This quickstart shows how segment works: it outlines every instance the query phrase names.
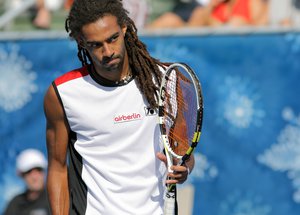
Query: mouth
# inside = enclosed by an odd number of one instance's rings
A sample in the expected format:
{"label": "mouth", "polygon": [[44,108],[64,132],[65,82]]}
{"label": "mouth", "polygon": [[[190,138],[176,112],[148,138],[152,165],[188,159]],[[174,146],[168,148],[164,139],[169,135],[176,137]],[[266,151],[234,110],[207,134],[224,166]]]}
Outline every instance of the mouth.
{"label": "mouth", "polygon": [[105,66],[112,66],[119,63],[120,61],[120,59],[118,58],[114,58],[108,61],[104,61],[103,64]]}
{"label": "mouth", "polygon": [[119,58],[115,58],[106,63],[107,65],[111,65],[116,64],[120,62],[120,59]]}

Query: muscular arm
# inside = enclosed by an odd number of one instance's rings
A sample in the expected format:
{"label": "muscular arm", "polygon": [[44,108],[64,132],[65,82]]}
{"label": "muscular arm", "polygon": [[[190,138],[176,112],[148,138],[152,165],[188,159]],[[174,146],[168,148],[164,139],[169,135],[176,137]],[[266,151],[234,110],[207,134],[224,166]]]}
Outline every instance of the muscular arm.
{"label": "muscular arm", "polygon": [[69,212],[69,197],[67,169],[67,165],[66,160],[67,154],[68,136],[69,132],[68,125],[64,116],[64,112],[55,92],[53,86],[50,86],[45,96],[44,103],[44,110],[47,122],[46,131],[47,146],[48,156],[48,163],[47,186],[48,194],[50,205],[52,215],[67,215]]}

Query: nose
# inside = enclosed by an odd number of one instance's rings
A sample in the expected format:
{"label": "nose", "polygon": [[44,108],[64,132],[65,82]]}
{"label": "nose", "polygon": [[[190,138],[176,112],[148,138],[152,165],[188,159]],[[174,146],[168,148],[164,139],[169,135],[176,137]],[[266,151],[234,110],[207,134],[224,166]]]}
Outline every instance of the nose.
{"label": "nose", "polygon": [[112,56],[113,52],[114,53],[112,48],[111,48],[109,44],[105,43],[104,42],[102,49],[103,47],[102,51],[104,56],[108,57]]}

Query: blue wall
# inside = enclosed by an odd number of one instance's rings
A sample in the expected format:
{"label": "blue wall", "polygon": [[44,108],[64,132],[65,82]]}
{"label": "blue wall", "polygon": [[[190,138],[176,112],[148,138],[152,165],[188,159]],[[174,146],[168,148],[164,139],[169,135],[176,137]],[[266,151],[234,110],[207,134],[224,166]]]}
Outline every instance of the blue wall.
{"label": "blue wall", "polygon": [[[300,215],[300,63],[300,33],[260,33],[258,34],[245,34],[174,36],[141,36],[152,55],[165,61],[184,61],[196,70],[202,83],[205,100],[205,114],[202,139],[196,152],[197,165],[188,181],[195,189],[194,214],[209,215]],[[0,193],[0,211],[11,196],[22,189],[23,185],[15,174],[15,157],[23,148],[34,147],[46,152],[45,143],[45,121],[43,113],[43,98],[45,91],[53,79],[64,72],[80,65],[76,57],[76,45],[67,39],[29,39],[27,40],[0,40]]]}

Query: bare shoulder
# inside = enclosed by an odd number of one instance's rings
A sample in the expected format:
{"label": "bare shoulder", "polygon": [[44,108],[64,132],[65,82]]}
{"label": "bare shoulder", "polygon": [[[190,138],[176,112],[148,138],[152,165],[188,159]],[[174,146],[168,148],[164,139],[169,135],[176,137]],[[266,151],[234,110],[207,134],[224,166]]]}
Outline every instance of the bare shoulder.
{"label": "bare shoulder", "polygon": [[51,101],[51,100],[55,99],[56,95],[53,85],[50,85],[47,90],[44,98],[44,104]]}
{"label": "bare shoulder", "polygon": [[44,109],[45,115],[48,121],[52,121],[62,119],[64,118],[64,115],[62,107],[57,94],[56,93],[54,88],[53,85],[50,85],[46,92],[44,99]]}

